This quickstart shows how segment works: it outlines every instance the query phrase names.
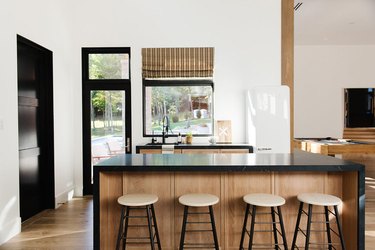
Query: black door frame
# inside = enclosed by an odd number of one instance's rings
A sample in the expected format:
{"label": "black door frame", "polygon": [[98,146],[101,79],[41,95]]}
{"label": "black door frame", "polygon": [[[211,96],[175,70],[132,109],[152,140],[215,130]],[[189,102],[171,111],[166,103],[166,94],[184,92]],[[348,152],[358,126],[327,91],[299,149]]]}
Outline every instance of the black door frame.
{"label": "black door frame", "polygon": [[[20,46],[25,46],[31,49],[38,54],[39,60],[38,65],[40,68],[36,71],[41,82],[39,90],[39,97],[40,115],[38,118],[38,142],[40,150],[39,163],[43,202],[43,209],[55,209],[55,181],[54,148],[54,122],[53,93],[53,52],[24,37],[17,35],[17,48]],[[20,206],[22,206],[21,195],[20,196]]]}
{"label": "black door frame", "polygon": [[[126,152],[128,154],[132,154],[131,113],[131,81],[130,62],[131,58],[130,47],[106,47],[102,48],[93,47],[89,48],[82,48],[82,114],[83,156],[83,195],[89,195],[93,194],[93,186],[91,183],[91,122],[90,107],[91,90],[121,90],[125,91],[125,113],[126,123],[125,130],[126,138],[130,138],[129,148]],[[129,54],[129,79],[89,79],[88,58],[89,54]]]}

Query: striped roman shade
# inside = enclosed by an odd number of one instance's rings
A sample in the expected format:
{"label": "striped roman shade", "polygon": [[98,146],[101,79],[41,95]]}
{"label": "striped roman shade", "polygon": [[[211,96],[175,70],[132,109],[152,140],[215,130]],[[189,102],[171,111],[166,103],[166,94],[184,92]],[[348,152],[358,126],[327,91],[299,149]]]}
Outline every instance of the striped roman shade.
{"label": "striped roman shade", "polygon": [[205,48],[142,48],[142,74],[143,78],[164,78],[187,77],[213,77],[213,70],[214,48],[210,47]]}

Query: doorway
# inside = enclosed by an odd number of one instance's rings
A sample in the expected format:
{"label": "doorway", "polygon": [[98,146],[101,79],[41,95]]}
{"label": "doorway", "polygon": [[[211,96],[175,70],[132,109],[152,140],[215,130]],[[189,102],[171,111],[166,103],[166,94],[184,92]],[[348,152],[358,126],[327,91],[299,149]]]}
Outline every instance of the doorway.
{"label": "doorway", "polygon": [[52,52],[45,48],[19,35],[17,37],[17,59],[18,81],[18,117],[19,139],[19,175],[20,197],[20,210],[21,220],[24,221],[42,211],[46,209],[55,207],[54,196],[55,192],[54,185],[54,140],[53,117],[53,89],[52,66]]}
{"label": "doorway", "polygon": [[108,158],[124,153],[131,154],[131,96],[130,73],[130,48],[82,48],[82,59],[83,85],[82,89],[83,97],[83,195],[93,194],[93,166]]}

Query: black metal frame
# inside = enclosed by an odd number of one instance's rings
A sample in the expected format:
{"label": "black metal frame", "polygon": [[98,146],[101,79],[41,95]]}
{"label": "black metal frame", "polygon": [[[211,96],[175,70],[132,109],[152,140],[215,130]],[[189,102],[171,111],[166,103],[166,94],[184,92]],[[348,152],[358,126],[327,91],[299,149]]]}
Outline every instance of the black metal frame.
{"label": "black metal frame", "polygon": [[[83,194],[88,195],[93,194],[93,188],[91,182],[91,138],[90,123],[91,125],[90,116],[90,90],[121,90],[125,91],[125,99],[126,129],[125,133],[127,138],[130,138],[130,151],[126,150],[126,153],[131,154],[132,150],[131,115],[131,73],[130,69],[131,55],[129,47],[106,47],[102,48],[82,48],[82,114],[83,156]],[[115,53],[129,54],[129,79],[89,79],[89,75],[88,60],[89,54],[112,54]]]}
{"label": "black metal frame", "polygon": [[[284,225],[282,214],[280,206],[277,206],[277,212],[275,211],[275,207],[271,207],[271,213],[257,213],[257,206],[249,204],[247,204],[244,219],[243,227],[241,237],[240,245],[239,249],[244,250],[243,243],[244,243],[245,235],[246,233],[249,237],[249,244],[248,248],[249,250],[253,249],[253,246],[265,247],[269,247],[269,245],[261,244],[254,244],[253,241],[255,232],[272,232],[273,234],[274,242],[273,246],[275,250],[282,249],[280,246],[281,245],[286,249],[288,249],[285,230]],[[272,218],[272,222],[256,222],[255,220],[256,214],[270,214]],[[255,224],[272,224],[272,230],[254,230]],[[250,230],[247,230],[248,215],[250,214],[251,218],[250,226]],[[282,244],[279,245],[278,234],[282,237]],[[278,217],[279,221],[276,221],[276,214]],[[277,228],[277,224],[279,224],[280,230]]]}
{"label": "black metal frame", "polygon": [[[298,235],[298,232],[300,232],[306,237],[305,241],[305,245],[304,249],[308,250],[310,244],[315,244],[310,242],[311,228],[311,223],[322,223],[326,224],[326,229],[327,237],[327,241],[326,246],[327,245],[329,250],[336,249],[335,245],[337,244],[332,243],[331,236],[331,230],[335,234],[340,238],[340,245],[342,250],[345,250],[346,248],[343,236],[342,227],[340,220],[337,206],[333,206],[334,212],[329,210],[328,206],[324,206],[325,221],[321,222],[322,221],[316,221],[312,222],[313,208],[313,204],[308,204],[308,212],[303,210],[304,203],[300,201],[300,204],[296,224],[291,249],[300,248],[296,244],[297,239]],[[306,233],[299,227],[302,213],[307,214],[307,222]],[[335,217],[338,233],[331,228],[329,218],[329,212]],[[320,242],[319,245],[323,245]]]}
{"label": "black metal frame", "polygon": [[[212,248],[216,250],[219,250],[219,246],[216,228],[214,216],[213,207],[212,206],[208,206],[209,210],[209,212],[191,212],[189,213],[189,206],[184,206],[184,210],[182,228],[181,232],[180,245],[179,249],[182,250],[186,248],[201,248],[208,249]],[[212,232],[213,236],[214,243],[185,243],[185,236],[187,232]],[[210,217],[210,221],[208,222],[192,221],[188,222],[188,215],[191,214],[196,214],[194,215],[204,214],[208,214]],[[186,229],[187,225],[188,224],[211,224],[211,230],[188,230]]]}
{"label": "black metal frame", "polygon": [[[146,122],[145,105],[146,100],[145,95],[145,88],[150,86],[155,87],[159,86],[159,87],[192,86],[212,86],[212,93],[214,96],[214,85],[213,80],[203,79],[172,79],[168,80],[152,79],[144,79],[143,77],[142,84],[142,96],[143,100],[142,105],[143,118],[142,122],[143,126],[143,137],[162,137],[162,135],[154,135],[146,133],[146,127],[145,120]],[[212,128],[212,134],[193,134],[193,136],[200,137],[210,136],[214,134],[214,125]],[[212,122],[214,122],[214,97],[212,100]],[[177,137],[179,134],[168,134],[168,137]],[[184,134],[181,136],[185,136]]]}
{"label": "black metal frame", "polygon": [[[119,228],[116,246],[116,250],[120,250],[121,240],[122,242],[122,249],[125,250],[126,248],[126,244],[145,244],[150,243],[151,250],[155,250],[155,244],[157,245],[157,249],[160,250],[162,249],[161,246],[159,234],[156,219],[153,203],[152,205],[147,205],[143,207],[136,207],[122,206],[121,213]],[[128,237],[128,227],[148,227],[149,235],[148,237]],[[129,225],[129,218],[147,218],[147,225]],[[138,210],[141,209],[146,209],[146,216],[130,216],[130,210]],[[148,242],[144,241],[138,242],[134,240],[145,240],[148,239]],[[133,240],[129,243],[128,240]],[[125,222],[125,227],[124,225]],[[156,237],[156,242],[155,240]]]}

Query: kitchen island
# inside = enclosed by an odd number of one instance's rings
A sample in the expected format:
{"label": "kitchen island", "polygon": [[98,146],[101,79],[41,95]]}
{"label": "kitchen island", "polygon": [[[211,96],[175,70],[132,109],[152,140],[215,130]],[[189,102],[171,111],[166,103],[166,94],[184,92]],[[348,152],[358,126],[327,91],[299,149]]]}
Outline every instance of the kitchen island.
{"label": "kitchen island", "polygon": [[[270,193],[280,195],[286,199],[286,203],[282,208],[288,243],[290,247],[294,230],[298,208],[297,194],[304,192],[317,192],[335,195],[343,199],[343,204],[340,208],[345,240],[347,245],[347,249],[364,249],[364,203],[365,199],[364,186],[364,169],[362,165],[326,156],[302,152],[291,154],[208,154],[200,155],[186,154],[172,155],[123,155],[114,157],[94,166],[94,249],[114,249],[119,225],[120,207],[117,203],[117,197],[127,193],[152,193],[158,195],[159,200],[155,205],[156,215],[163,249],[178,249],[179,240],[181,229],[183,206],[178,203],[178,197],[184,194],[196,192],[214,194],[220,198],[220,203],[214,206],[215,217],[220,245],[221,249],[238,249],[243,222],[245,205],[242,199],[243,195],[250,193]],[[255,239],[265,242],[271,242],[271,233],[264,233]],[[211,239],[207,236],[197,235],[189,239],[197,241]],[[314,236],[317,241],[323,241],[325,237],[322,233],[318,233]],[[299,246],[303,246],[304,239],[300,234],[298,242]],[[128,249],[144,249],[144,246],[136,245]],[[268,220],[263,214],[260,219]],[[136,234],[143,233],[138,228]],[[262,229],[268,229],[266,224]]]}

